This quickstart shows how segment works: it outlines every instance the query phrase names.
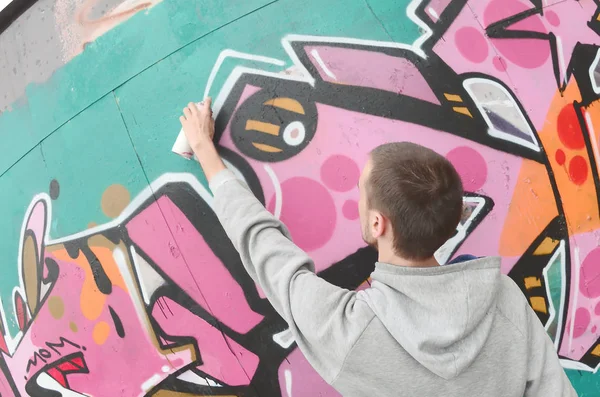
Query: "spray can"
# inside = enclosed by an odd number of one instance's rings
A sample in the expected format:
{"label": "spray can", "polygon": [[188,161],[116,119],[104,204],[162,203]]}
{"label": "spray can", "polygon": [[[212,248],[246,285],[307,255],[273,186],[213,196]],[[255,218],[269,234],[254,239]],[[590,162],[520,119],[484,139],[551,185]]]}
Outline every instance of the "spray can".
{"label": "spray can", "polygon": [[[193,159],[194,155],[193,151],[186,138],[183,128],[182,128],[179,133],[175,142],[172,148],[172,152],[177,154],[188,160]],[[203,106],[204,102],[203,101],[195,104],[199,108]]]}

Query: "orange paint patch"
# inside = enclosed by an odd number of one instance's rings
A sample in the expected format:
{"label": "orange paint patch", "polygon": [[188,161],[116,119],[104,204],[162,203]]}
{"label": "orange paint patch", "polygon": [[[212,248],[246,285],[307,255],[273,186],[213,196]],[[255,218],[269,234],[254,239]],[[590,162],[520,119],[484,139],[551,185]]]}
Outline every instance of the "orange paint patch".
{"label": "orange paint patch", "polygon": [[[91,267],[85,255],[80,251],[76,259],[72,259],[64,248],[60,249],[52,250],[53,255],[59,260],[76,264],[79,267],[85,272],[85,276],[80,297],[80,305],[81,311],[85,318],[92,321],[96,320],[100,315],[105,307],[106,295],[99,291],[93,276]],[[128,291],[126,286],[112,255],[112,250],[106,247],[91,246],[90,248],[100,262],[106,274],[114,287],[118,287],[125,291]],[[94,235],[90,240],[95,237]]]}
{"label": "orange paint patch", "polygon": [[[600,228],[600,214],[598,210],[598,198],[591,171],[592,164],[588,155],[583,134],[587,132],[592,143],[598,141],[595,124],[600,123],[600,113],[597,107],[589,107],[587,111],[591,123],[586,122],[586,109],[583,114],[583,126],[574,106],[573,101],[581,101],[579,89],[574,79],[571,80],[562,97],[557,93],[554,98],[547,115],[545,125],[539,133],[540,139],[548,155],[562,202],[567,222],[568,231],[570,236],[591,231]],[[592,147],[592,152],[597,152],[598,147]]]}
{"label": "orange paint patch", "polygon": [[535,311],[543,313],[547,313],[547,307],[545,301],[543,297],[530,297],[530,302],[531,306]]}
{"label": "orange paint patch", "polygon": [[518,178],[500,239],[499,254],[503,256],[521,256],[544,229],[558,214],[555,197],[550,184],[550,180],[545,166],[531,160],[523,159]]}
{"label": "orange paint patch", "polygon": [[103,345],[106,341],[108,337],[110,332],[110,328],[108,324],[103,321],[98,323],[94,326],[93,333],[93,339],[95,343],[99,345]]}
{"label": "orange paint patch", "polygon": [[524,279],[525,287],[527,289],[529,289],[537,287],[541,287],[541,281],[539,278],[535,277],[528,277]]}

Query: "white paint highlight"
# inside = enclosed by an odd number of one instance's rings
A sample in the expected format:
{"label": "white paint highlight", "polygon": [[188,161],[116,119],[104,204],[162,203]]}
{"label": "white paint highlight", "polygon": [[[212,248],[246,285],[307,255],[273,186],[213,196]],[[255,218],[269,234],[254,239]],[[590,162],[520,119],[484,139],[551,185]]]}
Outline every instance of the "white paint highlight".
{"label": "white paint highlight", "polygon": [[273,340],[279,345],[284,348],[289,348],[294,342],[294,338],[291,331],[288,329],[285,330],[273,335]]}
{"label": "white paint highlight", "polygon": [[485,199],[481,197],[463,197],[463,203],[475,204],[475,208],[469,217],[464,223],[460,223],[457,227],[457,233],[439,248],[433,255],[440,264],[446,264],[456,246],[462,242],[467,236],[467,231],[475,219],[479,215],[485,204]]}
{"label": "white paint highlight", "polygon": [[287,368],[284,372],[284,376],[285,380],[286,390],[288,397],[292,397],[292,374],[290,370],[288,369]]}
{"label": "white paint highlight", "polygon": [[264,164],[264,168],[268,175],[274,187],[275,201],[274,216],[278,219],[280,219],[282,207],[282,193],[281,186],[276,174],[272,168],[268,164]]}
{"label": "white paint highlight", "polygon": [[[501,139],[505,141],[511,142],[538,152],[541,150],[529,123],[520,109],[516,101],[510,92],[503,86],[495,81],[482,78],[470,78],[463,81],[463,86],[475,103],[478,110],[488,126],[488,134],[493,137]],[[523,132],[529,135],[531,141],[509,134],[495,128],[489,116],[485,110],[485,105],[490,105],[486,102],[482,102],[478,93],[473,90],[474,85],[486,85],[495,90],[499,90],[507,99],[501,101],[501,103],[510,103],[510,107],[517,112],[520,121],[525,130]],[[494,104],[499,103],[495,99]]]}
{"label": "white paint highlight", "polygon": [[327,66],[316,49],[311,50],[311,54],[315,60],[319,65],[325,74],[331,78],[337,81],[337,77],[335,75]]}
{"label": "white paint highlight", "polygon": [[133,261],[139,282],[138,284],[144,301],[148,306],[151,302],[151,298],[153,294],[157,289],[166,284],[166,282],[145,259],[136,253],[135,254],[135,260]]}
{"label": "white paint highlight", "polygon": [[438,20],[440,19],[439,15],[435,9],[432,8],[434,7],[428,7],[428,9],[427,9],[430,15]]}
{"label": "white paint highlight", "polygon": [[595,58],[590,67],[589,72],[589,76],[591,83],[591,85],[593,89],[596,94],[600,94],[600,87],[597,82],[595,76],[595,71],[598,66],[600,62],[600,49],[599,49],[596,54]]}
{"label": "white paint highlight", "polygon": [[156,385],[161,381],[161,376],[158,374],[154,374],[154,375],[144,382],[142,383],[141,388],[144,392],[146,392]]}
{"label": "white paint highlight", "polygon": [[561,286],[561,293],[560,306],[558,310],[557,331],[554,342],[555,349],[558,350],[560,337],[562,330],[562,322],[566,289],[566,278],[565,259],[566,255],[565,248],[565,241],[561,240],[558,247],[553,254],[549,261],[547,266],[543,270],[543,276],[545,280],[546,295],[547,295],[549,303],[549,318],[544,328],[548,330],[556,315],[557,315],[557,311],[552,302],[548,272],[551,265],[559,258],[560,258]]}
{"label": "white paint highlight", "polygon": [[284,66],[285,62],[281,60],[269,57],[263,56],[240,52],[230,49],[224,49],[219,55],[212,69],[208,79],[204,93],[203,99],[208,97],[213,84],[217,74],[220,68],[224,62],[227,58],[234,58],[266,63],[272,64],[278,66]]}
{"label": "white paint highlight", "polygon": [[558,59],[559,63],[560,72],[562,75],[562,79],[563,79],[561,83],[566,83],[567,79],[567,69],[565,65],[564,50],[561,38],[558,36],[556,36],[557,54]]}

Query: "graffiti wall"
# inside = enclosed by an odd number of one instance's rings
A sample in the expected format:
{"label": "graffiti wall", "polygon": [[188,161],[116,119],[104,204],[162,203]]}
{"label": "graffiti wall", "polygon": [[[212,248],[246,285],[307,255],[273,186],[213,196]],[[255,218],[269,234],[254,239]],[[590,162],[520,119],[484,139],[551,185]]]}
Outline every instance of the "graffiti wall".
{"label": "graffiti wall", "polygon": [[[40,54],[60,60],[39,77],[20,73],[41,49],[28,50],[25,59],[8,46],[1,78],[12,87],[0,117],[0,217],[5,220],[0,227],[0,396],[338,396],[314,371],[297,348],[285,324],[246,273],[212,210],[213,199],[198,165],[169,152],[179,129],[178,116],[186,102],[213,95],[218,149],[228,165],[288,227],[295,242],[313,257],[320,276],[347,289],[367,288],[376,253],[362,243],[358,219],[358,176],[371,148],[389,141],[413,141],[445,155],[459,170],[465,189],[465,214],[454,235],[435,255],[442,264],[461,254],[502,256],[502,271],[515,280],[552,339],[562,364],[580,396],[597,396],[600,389],[600,160],[600,3],[595,0],[407,0],[263,1],[111,1],[40,0],[3,30],[0,40],[25,34],[33,42],[55,34],[61,44]],[[41,9],[48,10],[49,26],[34,30]],[[14,68],[18,83],[8,77]]]}

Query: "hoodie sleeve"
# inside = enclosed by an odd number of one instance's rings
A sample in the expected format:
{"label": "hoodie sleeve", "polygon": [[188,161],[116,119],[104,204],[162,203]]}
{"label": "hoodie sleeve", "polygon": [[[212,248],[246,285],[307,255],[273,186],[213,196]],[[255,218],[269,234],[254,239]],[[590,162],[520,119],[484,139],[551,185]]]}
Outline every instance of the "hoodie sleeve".
{"label": "hoodie sleeve", "polygon": [[296,342],[308,361],[327,382],[331,383],[337,375],[346,356],[374,316],[365,303],[356,299],[356,293],[330,284],[316,275],[314,264],[310,257],[292,242],[286,227],[263,206],[244,183],[235,177],[231,170],[223,170],[212,179],[210,187],[214,195],[214,210],[228,236],[239,253],[243,264],[250,275],[260,286],[275,309],[288,324]]}
{"label": "hoodie sleeve", "polygon": [[527,307],[528,328],[529,346],[529,355],[530,359],[525,392],[525,397],[578,397],[564,370],[561,365],[552,341],[548,335],[542,324],[528,304]]}

